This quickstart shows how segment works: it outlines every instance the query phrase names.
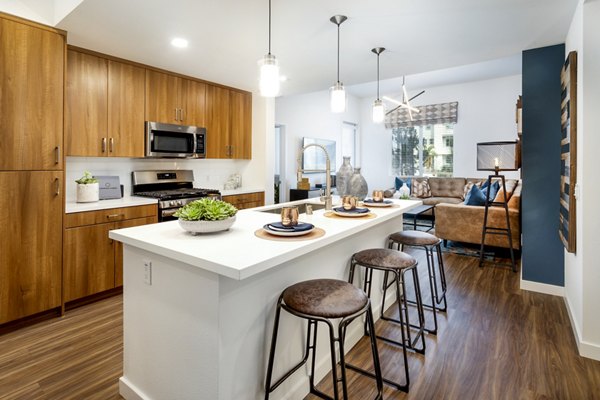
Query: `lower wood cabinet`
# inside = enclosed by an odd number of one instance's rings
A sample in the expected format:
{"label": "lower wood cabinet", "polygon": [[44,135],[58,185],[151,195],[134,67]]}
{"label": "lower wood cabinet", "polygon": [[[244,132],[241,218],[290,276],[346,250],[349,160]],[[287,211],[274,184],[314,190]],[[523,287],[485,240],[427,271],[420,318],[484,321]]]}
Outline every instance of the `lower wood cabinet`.
{"label": "lower wood cabinet", "polygon": [[75,300],[121,286],[123,282],[122,263],[123,250],[121,244],[112,240],[108,236],[109,230],[138,226],[157,222],[157,205],[132,207],[67,214],[64,238],[63,275],[63,301],[67,302]]}
{"label": "lower wood cabinet", "polygon": [[12,321],[61,306],[62,221],[62,171],[19,171],[17,172],[0,172],[0,186],[2,190],[0,201],[0,324]]}
{"label": "lower wood cabinet", "polygon": [[252,193],[248,193],[236,195],[230,195],[222,196],[222,200],[227,202],[233,205],[239,209],[245,209],[257,207],[264,206],[264,192],[254,192]]}

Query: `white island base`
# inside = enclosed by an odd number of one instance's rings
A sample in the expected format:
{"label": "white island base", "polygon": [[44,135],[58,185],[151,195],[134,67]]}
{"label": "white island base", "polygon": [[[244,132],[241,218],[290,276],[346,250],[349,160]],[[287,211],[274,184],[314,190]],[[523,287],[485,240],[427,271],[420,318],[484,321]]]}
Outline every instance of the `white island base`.
{"label": "white island base", "polygon": [[[277,220],[278,215],[251,210],[240,211],[236,223],[229,231],[207,236],[192,236],[182,231],[176,221],[114,231],[109,236],[124,243],[124,374],[120,381],[120,394],[127,399],[182,400],[205,400],[256,399],[264,398],[264,382],[276,302],[283,289],[299,281],[320,278],[348,279],[350,255],[363,249],[386,246],[387,235],[402,229],[402,212],[421,204],[415,201],[397,201],[398,207],[371,209],[377,218],[356,218],[338,219],[323,217],[323,210],[316,211],[312,216],[301,215],[300,220],[310,222],[326,231],[325,236],[313,240],[284,242],[267,240],[256,237],[253,232],[266,223]],[[275,380],[303,357],[307,322],[283,312],[281,318],[274,373]],[[300,369],[271,394],[272,399],[302,399],[308,392],[308,367]],[[320,329],[317,356],[317,382],[330,370],[327,329]],[[361,322],[355,321],[349,326],[346,347],[348,351],[363,335]],[[372,297],[376,319],[381,296],[381,274],[375,274]]]}

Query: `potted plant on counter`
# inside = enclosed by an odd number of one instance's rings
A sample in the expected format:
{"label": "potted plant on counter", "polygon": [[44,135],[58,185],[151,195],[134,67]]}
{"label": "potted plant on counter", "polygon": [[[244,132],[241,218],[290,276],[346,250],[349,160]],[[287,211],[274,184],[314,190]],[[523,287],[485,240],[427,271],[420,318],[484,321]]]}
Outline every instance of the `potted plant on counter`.
{"label": "potted plant on counter", "polygon": [[77,184],[77,203],[90,202],[94,202],[99,201],[99,183],[97,179],[93,177],[89,171],[85,171],[83,176],[79,179],[75,181]]}
{"label": "potted plant on counter", "polygon": [[209,198],[204,198],[189,203],[178,210],[174,215],[179,218],[179,225],[185,230],[195,235],[201,233],[206,233],[227,230],[232,226],[236,218],[235,216],[238,210],[232,205],[226,202]]}

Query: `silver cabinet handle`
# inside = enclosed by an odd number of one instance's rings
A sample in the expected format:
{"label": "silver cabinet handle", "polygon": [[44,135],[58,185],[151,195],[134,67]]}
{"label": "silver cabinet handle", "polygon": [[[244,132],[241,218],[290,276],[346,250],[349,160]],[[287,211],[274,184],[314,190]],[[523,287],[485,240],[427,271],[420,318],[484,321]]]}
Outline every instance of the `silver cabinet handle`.
{"label": "silver cabinet handle", "polygon": [[184,121],[184,110],[182,109],[180,109],[180,121]]}
{"label": "silver cabinet handle", "polygon": [[55,184],[56,186],[55,195],[58,196],[60,195],[60,182],[59,178],[55,178]]}
{"label": "silver cabinet handle", "polygon": [[176,108],[175,109],[175,121],[178,121],[178,112],[179,114],[178,110],[180,109]]}
{"label": "silver cabinet handle", "polygon": [[111,137],[109,140],[109,152],[111,152],[112,154],[114,147],[114,138]]}
{"label": "silver cabinet handle", "polygon": [[102,138],[102,153],[105,153],[106,152],[107,142],[107,138]]}
{"label": "silver cabinet handle", "polygon": [[56,146],[55,149],[55,164],[59,164],[60,162],[60,146]]}

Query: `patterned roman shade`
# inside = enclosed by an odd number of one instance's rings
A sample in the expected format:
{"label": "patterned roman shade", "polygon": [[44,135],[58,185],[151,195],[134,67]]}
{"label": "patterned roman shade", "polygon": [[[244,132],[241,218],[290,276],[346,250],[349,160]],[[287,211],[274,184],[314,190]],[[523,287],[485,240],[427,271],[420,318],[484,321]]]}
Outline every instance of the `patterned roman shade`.
{"label": "patterned roman shade", "polygon": [[443,103],[416,107],[421,112],[417,113],[412,113],[413,120],[411,121],[407,108],[399,108],[392,112],[386,114],[385,121],[385,125],[386,129],[438,124],[447,123],[457,123],[458,107],[458,102],[453,102],[449,103]]}

